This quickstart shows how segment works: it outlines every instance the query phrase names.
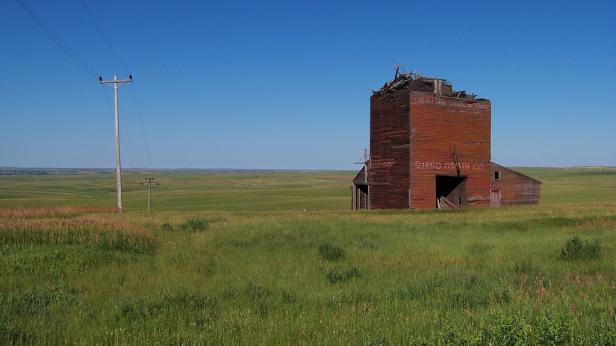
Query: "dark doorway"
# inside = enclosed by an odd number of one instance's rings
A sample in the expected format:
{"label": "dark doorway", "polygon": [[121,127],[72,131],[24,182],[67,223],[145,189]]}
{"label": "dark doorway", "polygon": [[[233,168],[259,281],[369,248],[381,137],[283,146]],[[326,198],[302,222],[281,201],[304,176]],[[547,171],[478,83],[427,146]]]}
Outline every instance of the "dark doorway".
{"label": "dark doorway", "polygon": [[355,210],[365,210],[369,209],[368,204],[368,185],[354,185],[353,208]]}
{"label": "dark doorway", "polygon": [[436,208],[455,208],[464,207],[467,203],[467,194],[466,181],[467,177],[461,176],[436,176]]}

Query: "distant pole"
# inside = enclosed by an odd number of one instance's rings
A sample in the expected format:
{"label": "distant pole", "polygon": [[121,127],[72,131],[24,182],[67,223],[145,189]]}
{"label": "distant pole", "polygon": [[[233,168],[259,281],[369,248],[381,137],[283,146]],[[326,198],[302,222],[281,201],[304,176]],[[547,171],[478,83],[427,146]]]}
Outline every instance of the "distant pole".
{"label": "distant pole", "polygon": [[122,191],[121,168],[120,146],[119,127],[119,116],[118,93],[118,84],[122,85],[128,83],[132,83],[132,75],[129,75],[129,79],[125,80],[118,80],[115,74],[113,80],[104,80],[99,75],[99,84],[113,84],[114,94],[114,116],[115,138],[115,153],[116,175],[117,199],[117,204],[118,212],[122,213],[123,209],[122,202]]}
{"label": "distant pole", "polygon": [[150,213],[151,207],[151,183],[148,183],[148,190],[147,207],[147,212]]}
{"label": "distant pole", "polygon": [[150,213],[151,207],[151,188],[152,184],[159,185],[159,183],[154,179],[156,178],[149,177],[147,178],[145,178],[145,184],[149,185],[148,186],[147,206],[147,210],[149,214]]}

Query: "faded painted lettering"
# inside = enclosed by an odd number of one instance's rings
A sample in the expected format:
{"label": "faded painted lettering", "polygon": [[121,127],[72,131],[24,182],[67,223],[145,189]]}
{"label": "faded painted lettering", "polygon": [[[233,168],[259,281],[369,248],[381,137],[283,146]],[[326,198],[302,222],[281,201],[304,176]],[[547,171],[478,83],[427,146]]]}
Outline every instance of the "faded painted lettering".
{"label": "faded painted lettering", "polygon": [[[423,161],[414,161],[414,168],[422,170],[456,170],[456,164],[453,162],[445,162]],[[481,171],[489,167],[485,163],[479,162],[475,162],[471,163],[467,162],[460,162],[459,165],[461,170]]]}
{"label": "faded painted lettering", "polygon": [[461,108],[469,108],[490,109],[490,104],[482,102],[466,102],[457,100],[445,99],[429,96],[423,96],[413,95],[411,101],[412,103],[419,104],[431,104],[444,105],[456,107]]}

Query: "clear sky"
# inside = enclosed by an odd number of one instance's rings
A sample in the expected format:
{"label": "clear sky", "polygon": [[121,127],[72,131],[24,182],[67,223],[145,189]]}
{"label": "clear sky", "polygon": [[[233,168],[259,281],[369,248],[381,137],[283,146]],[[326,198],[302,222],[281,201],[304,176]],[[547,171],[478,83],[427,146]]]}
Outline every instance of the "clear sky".
{"label": "clear sky", "polygon": [[[123,62],[136,82],[120,88],[123,163],[125,167],[199,168],[354,169],[369,141],[369,96],[393,75],[393,61],[409,71],[448,79],[456,87],[492,100],[492,161],[517,166],[616,165],[616,1],[410,1],[392,2],[284,1],[276,2],[83,0],[123,63],[111,53],[80,0],[23,0],[95,75],[127,77]],[[37,167],[114,167],[112,89],[100,85],[57,46],[15,0],[2,0],[0,4],[0,166]]]}

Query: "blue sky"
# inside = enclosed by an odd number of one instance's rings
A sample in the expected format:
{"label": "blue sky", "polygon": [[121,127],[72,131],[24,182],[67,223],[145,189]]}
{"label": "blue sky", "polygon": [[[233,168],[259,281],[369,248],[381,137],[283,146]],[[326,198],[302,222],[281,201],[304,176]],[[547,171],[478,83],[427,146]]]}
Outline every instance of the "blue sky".
{"label": "blue sky", "polygon": [[[136,82],[120,89],[124,167],[207,168],[353,169],[369,139],[369,92],[393,77],[393,62],[421,74],[446,78],[457,87],[492,100],[492,160],[507,165],[533,166],[616,165],[616,1],[414,2],[307,1],[303,2],[109,1],[83,0]],[[41,167],[113,167],[113,118],[110,89],[101,86],[52,42],[15,0],[0,1],[0,166]],[[48,1],[23,0],[97,75],[126,77],[126,72],[107,46],[79,0]]]}

